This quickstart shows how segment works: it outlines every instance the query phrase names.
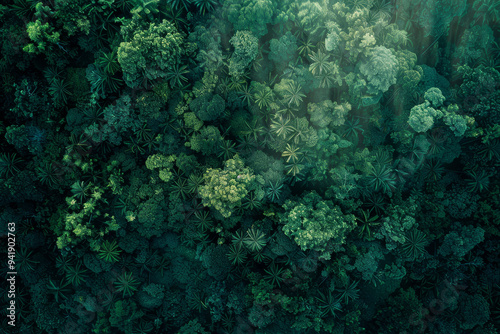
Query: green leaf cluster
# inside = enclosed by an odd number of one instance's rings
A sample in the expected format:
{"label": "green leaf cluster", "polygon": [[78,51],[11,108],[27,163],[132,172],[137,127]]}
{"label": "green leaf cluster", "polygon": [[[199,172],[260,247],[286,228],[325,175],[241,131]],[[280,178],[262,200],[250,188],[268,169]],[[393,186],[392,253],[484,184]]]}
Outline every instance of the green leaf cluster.
{"label": "green leaf cluster", "polygon": [[164,20],[159,24],[151,23],[146,26],[134,18],[122,27],[122,34],[125,41],[121,43],[117,51],[118,61],[122,69],[125,82],[128,86],[134,88],[140,85],[146,80],[154,80],[158,78],[163,78],[168,75],[168,71],[172,71],[176,65],[180,64],[184,39],[177,29],[171,22]]}
{"label": "green leaf cluster", "polygon": [[308,193],[299,201],[287,200],[283,206],[285,213],[281,216],[280,221],[283,225],[282,229],[285,234],[293,239],[300,246],[302,250],[314,250],[322,253],[322,258],[329,258],[332,250],[344,243],[349,232],[355,228],[355,217],[351,214],[343,214],[340,208],[330,201],[326,201],[314,191]]}
{"label": "green leaf cluster", "polygon": [[237,154],[234,158],[226,161],[223,169],[217,168],[210,168],[203,174],[204,184],[200,186],[198,191],[204,205],[211,207],[218,211],[222,216],[226,218],[230,217],[233,212],[236,208],[240,207],[243,199],[248,194],[248,190],[255,177],[252,170],[244,165],[243,161]]}

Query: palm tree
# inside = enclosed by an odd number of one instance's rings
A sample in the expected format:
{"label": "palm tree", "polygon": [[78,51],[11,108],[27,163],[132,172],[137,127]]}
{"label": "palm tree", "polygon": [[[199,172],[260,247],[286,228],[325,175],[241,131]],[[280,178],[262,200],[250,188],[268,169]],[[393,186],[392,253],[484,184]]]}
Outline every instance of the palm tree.
{"label": "palm tree", "polygon": [[229,246],[229,253],[227,254],[228,258],[232,263],[234,265],[239,265],[244,263],[247,257],[247,253],[244,247],[242,247],[242,244],[237,244],[237,243]]}
{"label": "palm tree", "polygon": [[69,84],[64,81],[64,79],[59,79],[55,78],[57,79],[53,79],[48,89],[50,94],[53,98],[53,100],[56,106],[61,107],[67,104],[67,98],[72,94],[69,89]]}
{"label": "palm tree", "polygon": [[10,154],[11,153],[4,154],[6,153],[2,153],[1,155],[0,153],[0,176],[4,176],[8,177],[10,176],[14,176],[15,174],[20,172],[19,165],[23,160],[20,158],[16,157],[16,153]]}
{"label": "palm tree", "polygon": [[284,157],[288,157],[286,161],[288,163],[291,159],[292,161],[292,163],[300,161],[299,160],[299,155],[300,157],[303,153],[300,150],[301,148],[294,145],[287,144],[286,150],[282,153],[283,158]]}
{"label": "palm tree", "polygon": [[308,35],[307,38],[304,39],[304,38],[299,39],[299,43],[298,50],[300,56],[303,57],[312,53],[312,51],[315,47],[315,46]]}
{"label": "palm tree", "polygon": [[290,81],[285,85],[285,90],[283,94],[283,99],[286,104],[290,106],[290,105],[294,105],[298,107],[303,100],[303,99],[306,95],[302,92],[302,88],[299,84],[294,81]]}
{"label": "palm tree", "polygon": [[199,13],[200,13],[203,15],[205,15],[205,13],[213,10],[216,5],[217,7],[218,1],[214,0],[193,0],[192,2],[195,4],[198,9]]}
{"label": "palm tree", "polygon": [[340,302],[342,296],[333,297],[331,291],[329,291],[327,295],[324,294],[320,291],[318,291],[320,297],[316,297],[319,303],[319,306],[322,311],[321,317],[325,317],[330,314],[334,317],[337,317],[336,311],[342,311],[342,308]]}
{"label": "palm tree", "polygon": [[359,123],[359,118],[348,120],[344,123],[344,126],[345,130],[343,131],[342,136],[350,140],[352,140],[356,142],[360,139],[359,138],[358,132],[364,133],[364,129],[362,127]]}
{"label": "palm tree", "polygon": [[403,245],[403,250],[402,255],[414,261],[422,255],[425,251],[425,247],[428,243],[426,238],[426,234],[416,229],[412,229],[406,236],[405,241]]}
{"label": "palm tree", "polygon": [[303,118],[297,118],[296,117],[294,126],[292,128],[292,134],[291,138],[293,138],[294,143],[297,144],[302,140],[302,141],[306,141],[310,131],[309,127],[309,123],[306,118],[302,117]]}
{"label": "palm tree", "polygon": [[222,140],[220,144],[219,145],[219,150],[218,157],[223,158],[224,161],[231,159],[236,153],[235,144],[233,141],[229,140]]}
{"label": "palm tree", "polygon": [[246,120],[245,122],[246,130],[241,133],[244,135],[248,135],[252,136],[255,141],[257,141],[260,134],[264,132],[264,128],[263,126],[258,124],[259,123],[259,119],[254,119],[254,121],[250,123],[249,124]]}
{"label": "palm tree", "polygon": [[304,166],[305,165],[300,164],[300,161],[294,161],[290,164],[285,166],[287,169],[287,174],[292,174],[292,177],[295,178],[296,181],[300,181],[302,179],[298,177]]}
{"label": "palm tree", "polygon": [[357,216],[356,219],[360,224],[358,226],[360,227],[359,236],[369,241],[373,240],[372,231],[373,233],[372,229],[375,225],[376,226],[381,224],[376,221],[380,218],[379,217],[378,215],[372,216],[371,215],[372,208],[369,211],[361,210],[361,214],[359,218]]}
{"label": "palm tree", "polygon": [[316,76],[331,71],[332,67],[331,64],[328,59],[329,55],[320,50],[317,52],[312,52],[309,56],[312,62],[309,67],[310,72],[314,75]]}
{"label": "palm tree", "polygon": [[257,252],[261,250],[266,246],[267,240],[264,233],[257,228],[253,228],[255,227],[253,226],[248,230],[247,231],[247,235],[243,240],[244,245],[251,251],[253,252]]}
{"label": "palm tree", "polygon": [[[96,66],[91,64],[87,73],[87,78],[90,82],[92,92],[97,94],[102,97],[106,97],[106,93],[113,93],[117,91],[123,82],[119,77],[116,77],[102,69],[100,66]],[[60,88],[54,87],[54,93],[50,93],[56,97],[59,95],[64,95]],[[64,98],[65,103],[65,96],[58,98]]]}
{"label": "palm tree", "polygon": [[377,164],[372,169],[369,175],[368,174],[369,185],[372,185],[375,191],[381,190],[385,193],[391,192],[391,189],[395,187],[396,183],[396,179],[390,168],[385,165],[381,165]]}
{"label": "palm tree", "polygon": [[82,269],[82,264],[79,260],[75,266],[68,266],[66,270],[66,278],[69,282],[75,286],[77,286],[86,281],[87,276],[86,275],[87,269],[83,268]]}
{"label": "palm tree", "polygon": [[98,254],[98,258],[102,259],[107,262],[116,262],[119,260],[121,251],[118,247],[116,240],[114,240],[110,242],[106,240],[106,241],[103,242],[101,246]]}
{"label": "palm tree", "polygon": [[59,283],[54,283],[49,277],[49,281],[47,285],[47,289],[49,293],[54,295],[56,302],[59,302],[59,299],[67,299],[67,298],[66,294],[70,292],[71,290],[69,287],[70,282],[66,281],[65,282],[65,278],[61,279]]}
{"label": "palm tree", "polygon": [[187,65],[182,65],[176,64],[173,68],[169,69],[168,68],[166,79],[169,80],[170,86],[173,88],[178,88],[183,86],[183,84],[187,83],[188,79],[183,75],[189,73],[189,70],[187,70]]}
{"label": "palm tree", "polygon": [[124,273],[116,279],[118,280],[114,282],[115,287],[117,292],[122,292],[124,297],[128,295],[128,296],[132,296],[135,290],[136,292],[137,290],[137,286],[139,285],[139,281],[137,280],[133,277],[131,272],[124,272]]}
{"label": "palm tree", "polygon": [[83,202],[83,199],[89,196],[88,192],[90,185],[84,183],[86,182],[80,181],[81,182],[76,181],[71,187],[71,192],[73,193],[73,197],[80,200],[80,202]]}
{"label": "palm tree", "polygon": [[357,289],[357,284],[358,286],[359,281],[355,281],[351,283],[349,278],[344,289],[341,290],[342,294],[341,298],[344,298],[345,303],[348,304],[349,300],[355,300],[360,297],[359,296],[359,289]]}
{"label": "palm tree", "polygon": [[266,108],[270,106],[273,101],[274,103],[274,96],[273,92],[270,88],[266,86],[263,86],[258,88],[254,94],[255,101],[259,107],[260,108]]}
{"label": "palm tree", "polygon": [[490,175],[489,175],[483,170],[482,169],[480,173],[476,173],[476,170],[472,170],[467,172],[467,173],[469,177],[466,182],[468,190],[472,192],[481,192],[484,190],[488,190],[489,184],[489,179]]}
{"label": "palm tree", "polygon": [[101,68],[107,73],[111,75],[114,75],[119,69],[120,71],[120,65],[118,61],[116,49],[114,51],[106,53],[102,51],[101,52],[99,57],[97,58],[96,62],[99,66]]}
{"label": "palm tree", "polygon": [[336,85],[340,86],[342,83],[342,81],[339,74],[338,69],[336,66],[331,66],[331,68],[330,69],[325,71],[321,74],[316,77],[319,81],[319,88],[331,88],[335,86]]}
{"label": "palm tree", "polygon": [[172,8],[176,10],[181,7],[188,11],[192,1],[190,0],[167,0],[167,2]]}
{"label": "palm tree", "polygon": [[278,267],[273,261],[270,267],[269,266],[269,270],[267,269],[264,270],[267,275],[263,277],[265,278],[264,279],[268,281],[274,286],[274,285],[278,285],[278,287],[280,287],[280,283],[284,281],[283,275],[285,271],[283,267]]}
{"label": "palm tree", "polygon": [[289,119],[281,116],[280,117],[274,120],[272,120],[272,122],[270,126],[272,132],[274,133],[279,137],[281,137],[286,140],[288,136],[292,131],[293,128]]}
{"label": "palm tree", "polygon": [[16,251],[16,257],[15,261],[16,261],[17,270],[21,272],[33,271],[34,269],[33,265],[39,263],[39,261],[36,261],[32,259],[33,251],[29,250],[25,247],[23,247],[18,251]]}
{"label": "palm tree", "polygon": [[283,186],[283,184],[280,179],[275,182],[269,181],[269,185],[267,189],[266,190],[266,194],[271,201],[272,202],[279,200]]}
{"label": "palm tree", "polygon": [[254,100],[254,95],[253,88],[247,84],[245,84],[238,93],[240,95],[240,99],[241,99],[243,103],[245,103],[250,107],[251,104]]}

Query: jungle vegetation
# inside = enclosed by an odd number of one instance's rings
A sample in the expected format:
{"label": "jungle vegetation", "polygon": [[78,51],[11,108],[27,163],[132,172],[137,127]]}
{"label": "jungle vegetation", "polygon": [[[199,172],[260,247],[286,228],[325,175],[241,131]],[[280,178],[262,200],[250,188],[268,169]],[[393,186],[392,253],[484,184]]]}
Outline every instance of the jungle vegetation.
{"label": "jungle vegetation", "polygon": [[[4,0],[0,6],[0,253],[7,262],[7,223],[16,224],[16,327],[9,326],[3,305],[2,327],[9,333],[132,333],[256,333],[384,333],[498,333],[500,321],[500,2],[493,0],[43,0]],[[6,287],[2,283],[2,303],[8,302]]]}

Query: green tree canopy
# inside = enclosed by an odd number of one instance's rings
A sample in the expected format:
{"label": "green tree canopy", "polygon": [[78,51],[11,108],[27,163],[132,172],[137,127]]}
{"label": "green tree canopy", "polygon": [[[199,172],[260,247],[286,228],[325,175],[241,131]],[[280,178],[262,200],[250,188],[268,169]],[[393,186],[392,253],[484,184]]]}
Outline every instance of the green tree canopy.
{"label": "green tree canopy", "polygon": [[334,246],[340,245],[344,243],[347,235],[355,226],[355,218],[353,214],[344,215],[339,207],[334,205],[332,201],[325,201],[314,190],[304,196],[300,201],[287,200],[283,206],[286,211],[281,218],[283,232],[288,236],[293,238],[297,244],[304,250],[314,250],[323,253],[322,257],[329,258]]}
{"label": "green tree canopy", "polygon": [[361,63],[359,67],[361,73],[367,77],[368,83],[368,94],[374,94],[383,93],[387,91],[391,85],[396,84],[396,76],[398,72],[398,63],[396,57],[392,52],[392,51],[383,46],[376,46],[371,52],[370,56],[367,61]]}
{"label": "green tree canopy", "polygon": [[241,206],[241,201],[248,193],[248,188],[255,178],[253,171],[249,168],[244,166],[243,160],[237,155],[233,159],[227,160],[224,165],[224,169],[216,168],[217,169],[210,168],[203,174],[204,184],[199,187],[199,193],[205,206],[209,206],[214,208],[226,218],[230,217],[234,209]]}
{"label": "green tree canopy", "polygon": [[233,76],[240,76],[244,71],[249,64],[254,60],[257,55],[258,51],[258,40],[251,31],[237,31],[235,35],[230,39],[230,43],[234,46],[235,50],[229,62],[229,74]]}
{"label": "green tree canopy", "polygon": [[173,24],[164,19],[160,24],[150,23],[147,27],[135,17],[122,27],[121,32],[125,41],[121,43],[118,49],[118,60],[122,69],[125,82],[129,87],[134,88],[140,85],[144,79],[151,80],[168,76],[168,71],[173,71],[176,65],[180,65],[180,58],[182,54],[183,37],[177,30]]}

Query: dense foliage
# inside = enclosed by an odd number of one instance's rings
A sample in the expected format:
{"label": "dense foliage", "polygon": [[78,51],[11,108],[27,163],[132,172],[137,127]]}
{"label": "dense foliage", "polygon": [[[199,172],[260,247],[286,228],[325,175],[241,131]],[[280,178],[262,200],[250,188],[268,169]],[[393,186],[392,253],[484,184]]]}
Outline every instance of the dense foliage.
{"label": "dense foliage", "polygon": [[[16,327],[9,325],[7,288],[2,283],[2,329],[9,333],[257,333],[496,333],[500,326],[500,22],[500,7],[496,0],[280,0],[4,0],[0,6],[0,106],[0,247],[4,262],[14,259],[16,272]],[[15,254],[7,255],[9,222],[15,224]]]}

